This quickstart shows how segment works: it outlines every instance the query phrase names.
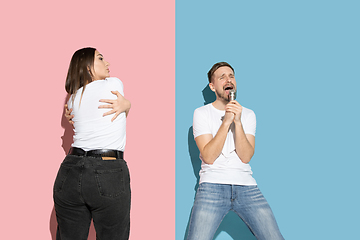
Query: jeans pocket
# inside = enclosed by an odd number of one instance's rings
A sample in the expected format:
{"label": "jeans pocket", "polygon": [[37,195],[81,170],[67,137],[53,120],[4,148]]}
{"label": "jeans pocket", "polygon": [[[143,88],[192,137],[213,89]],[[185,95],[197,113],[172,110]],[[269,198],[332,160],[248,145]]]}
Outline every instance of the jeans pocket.
{"label": "jeans pocket", "polygon": [[62,191],[63,187],[69,173],[71,168],[67,167],[62,164],[63,165],[61,165],[54,183],[54,186],[53,191],[58,193]]}
{"label": "jeans pocket", "polygon": [[102,170],[95,170],[95,176],[100,196],[110,197],[114,198],[120,196],[125,191],[124,176],[124,172],[122,168],[116,168],[118,169]]}

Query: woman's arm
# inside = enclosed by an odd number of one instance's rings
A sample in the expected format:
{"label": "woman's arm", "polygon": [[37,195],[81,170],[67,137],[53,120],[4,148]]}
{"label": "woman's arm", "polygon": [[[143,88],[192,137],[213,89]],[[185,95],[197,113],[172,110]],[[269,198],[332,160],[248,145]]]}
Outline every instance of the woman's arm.
{"label": "woman's arm", "polygon": [[64,117],[65,115],[65,117],[72,126],[74,123],[72,120],[72,119],[74,116],[75,115],[71,115],[72,109],[68,109],[68,105],[66,103],[64,107],[65,109]]}
{"label": "woman's arm", "polygon": [[[110,91],[114,94],[118,96],[116,100],[104,99],[99,100],[100,102],[104,102],[109,104],[99,106],[99,108],[111,108],[113,109],[103,114],[103,116],[109,115],[115,113],[114,117],[110,121],[114,121],[120,113],[125,112],[127,117],[131,107],[131,105],[130,101],[126,99],[117,91]],[[64,115],[65,117],[72,126],[74,123],[72,120],[74,116],[74,115],[70,114],[72,113],[72,109],[68,109],[68,105],[66,103],[64,107],[65,111]]]}
{"label": "woman's arm", "polygon": [[125,112],[127,116],[131,107],[131,105],[130,101],[125,98],[117,91],[110,91],[114,94],[117,95],[117,99],[115,100],[107,99],[103,99],[99,100],[100,102],[109,103],[105,105],[100,105],[99,108],[111,108],[113,109],[103,114],[105,115],[102,116],[106,116],[115,113],[114,117],[110,120],[113,121],[114,121],[120,113]]}

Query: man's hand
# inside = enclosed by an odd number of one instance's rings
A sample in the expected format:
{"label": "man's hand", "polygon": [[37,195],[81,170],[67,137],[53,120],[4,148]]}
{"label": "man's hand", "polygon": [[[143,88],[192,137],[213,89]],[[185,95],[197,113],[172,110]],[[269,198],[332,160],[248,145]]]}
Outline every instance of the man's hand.
{"label": "man's hand", "polygon": [[231,113],[233,117],[232,120],[232,121],[240,123],[242,110],[242,106],[237,102],[238,101],[232,100],[225,106],[225,109],[226,113],[224,117],[224,121],[227,117],[227,113]]}
{"label": "man's hand", "polygon": [[125,112],[126,112],[126,117],[131,107],[131,102],[126,99],[117,91],[110,91],[114,94],[117,95],[117,99],[115,100],[107,99],[103,99],[99,100],[100,102],[109,103],[105,105],[100,105],[99,108],[111,108],[113,109],[103,114],[103,116],[106,116],[115,113],[114,117],[110,120],[113,121],[114,121],[120,113]]}
{"label": "man's hand", "polygon": [[64,117],[65,115],[65,117],[72,126],[74,123],[72,120],[74,116],[75,115],[71,115],[72,109],[68,109],[68,105],[66,103],[64,107],[65,109]]}

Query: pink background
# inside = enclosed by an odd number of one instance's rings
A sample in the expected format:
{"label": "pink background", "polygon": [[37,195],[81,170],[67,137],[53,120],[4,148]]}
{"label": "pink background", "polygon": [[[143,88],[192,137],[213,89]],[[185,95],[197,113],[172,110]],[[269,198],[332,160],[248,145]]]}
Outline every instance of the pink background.
{"label": "pink background", "polygon": [[[88,46],[96,47],[110,63],[111,76],[119,77],[124,83],[126,97],[133,103],[128,119],[125,158],[130,168],[132,192],[131,227],[130,239],[174,239],[175,233],[175,64],[175,1],[164,0],[142,1],[47,1],[43,0],[31,1],[23,1],[1,2],[1,56],[0,60],[2,72],[1,117],[2,124],[1,143],[1,224],[0,239],[55,239],[56,221],[53,208],[52,191],[54,179],[71,141],[71,128],[63,118],[63,106],[66,95],[64,83],[71,56],[75,50]],[[89,239],[95,240],[94,228],[91,228]]]}

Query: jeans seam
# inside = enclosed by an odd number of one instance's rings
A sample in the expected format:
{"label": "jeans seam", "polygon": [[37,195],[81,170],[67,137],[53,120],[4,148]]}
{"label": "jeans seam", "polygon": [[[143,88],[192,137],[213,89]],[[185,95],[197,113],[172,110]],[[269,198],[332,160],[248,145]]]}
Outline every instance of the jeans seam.
{"label": "jeans seam", "polygon": [[85,202],[84,198],[83,200],[82,191],[82,177],[83,173],[84,165],[81,165],[81,171],[79,175],[78,189],[79,197],[82,202]]}
{"label": "jeans seam", "polygon": [[233,210],[240,218],[246,225],[250,230],[254,236],[258,239],[258,238],[250,225],[246,220],[241,217],[240,213],[239,213],[233,209]]}

